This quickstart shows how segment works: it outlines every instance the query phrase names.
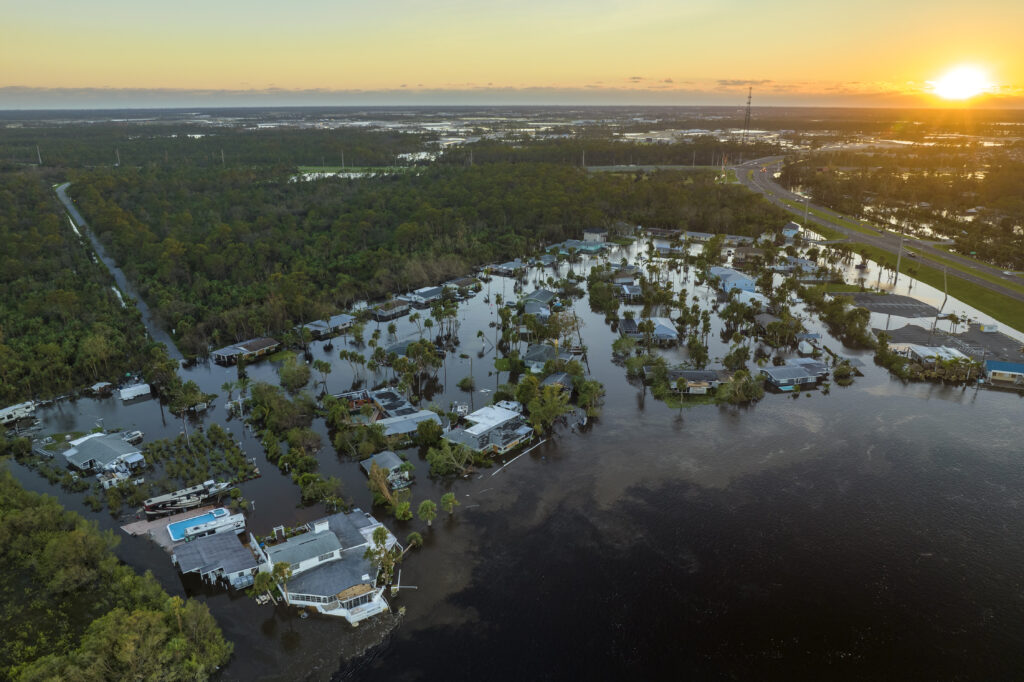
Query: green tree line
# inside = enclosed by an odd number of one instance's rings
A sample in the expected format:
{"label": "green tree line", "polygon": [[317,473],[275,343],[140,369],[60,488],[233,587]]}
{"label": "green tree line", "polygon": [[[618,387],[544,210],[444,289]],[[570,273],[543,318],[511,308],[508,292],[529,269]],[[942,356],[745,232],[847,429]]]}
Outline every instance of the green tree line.
{"label": "green tree line", "polygon": [[5,568],[0,574],[0,634],[0,677],[22,681],[75,679],[83,681],[125,679],[206,680],[229,659],[232,649],[204,603],[168,596],[149,572],[140,576],[119,562],[113,552],[119,540],[111,531],[99,531],[95,524],[63,509],[55,498],[23,490],[8,470],[0,468],[0,560]]}
{"label": "green tree line", "polygon": [[33,171],[0,173],[0,306],[0,405],[58,394],[102,380],[115,381],[127,371],[142,368],[152,355],[138,311],[132,305],[123,306],[111,286],[115,283],[106,268],[92,259],[92,251],[83,238],[77,237],[55,199],[43,175]]}
{"label": "green tree line", "polygon": [[621,223],[754,235],[785,221],[782,212],[741,187],[718,183],[711,173],[661,172],[647,175],[593,174],[566,165],[495,163],[472,167],[440,166],[396,177],[289,182],[288,173],[275,176],[266,168],[161,169],[153,167],[90,172],[77,176],[72,191],[91,224],[186,353],[202,355],[212,346],[265,333],[275,333],[345,307],[360,298],[381,296],[437,282],[466,272],[473,266],[538,252],[548,243],[581,236],[583,227]]}

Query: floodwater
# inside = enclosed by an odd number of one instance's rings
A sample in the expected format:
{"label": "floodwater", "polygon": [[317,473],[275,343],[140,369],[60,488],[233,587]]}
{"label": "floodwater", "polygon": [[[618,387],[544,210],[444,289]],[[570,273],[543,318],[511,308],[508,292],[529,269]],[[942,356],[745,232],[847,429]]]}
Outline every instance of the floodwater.
{"label": "floodwater", "polygon": [[[614,334],[582,299],[574,305],[584,324],[591,373],[608,389],[604,412],[581,431],[565,426],[549,441],[499,471],[497,466],[451,484],[428,479],[426,463],[410,450],[418,481],[413,487],[413,505],[453,490],[461,504],[453,519],[438,518],[431,529],[418,522],[385,521],[400,539],[415,529],[425,535],[425,548],[410,554],[402,566],[402,590],[393,605],[406,610],[393,634],[368,655],[350,660],[362,632],[329,617],[302,619],[284,610],[182,584],[165,553],[142,538],[124,538],[119,556],[142,571],[148,568],[171,591],[204,598],[236,648],[223,679],[635,679],[691,676],[716,679],[1010,679],[1024,669],[1024,400],[1007,392],[900,383],[863,356],[865,376],[828,394],[770,395],[752,408],[699,407],[678,411],[659,403],[610,361]],[[91,427],[101,417],[106,427],[142,428],[148,439],[176,435],[183,425],[152,400],[126,406],[115,399],[61,403],[39,412],[47,432]],[[254,500],[248,528],[257,533],[323,515],[322,507],[300,508],[298,488],[268,463],[255,439],[236,420],[225,424],[259,463],[264,476],[240,486],[246,499]],[[476,406],[505,378],[491,374],[478,329],[493,339],[487,289],[460,308],[462,352],[471,356]],[[356,465],[325,447],[319,456],[321,471],[342,478],[347,498],[370,510],[370,495]],[[235,378],[235,369],[201,365],[182,372],[207,391]],[[80,497],[52,490],[31,472],[16,470],[25,484],[55,493],[71,508],[112,527],[112,519],[81,508]],[[353,377],[347,364],[335,360],[329,390],[347,389]],[[470,360],[449,355],[448,387],[470,372]],[[512,282],[496,277],[490,285],[492,295],[512,296]],[[249,366],[249,376],[274,379],[270,361]],[[441,405],[471,397],[456,388],[433,399]],[[417,334],[407,317],[397,321],[399,338]],[[202,418],[224,424],[220,405]],[[711,357],[727,348],[712,333]],[[338,357],[314,343],[314,357]],[[712,298],[688,280],[688,292]]]}

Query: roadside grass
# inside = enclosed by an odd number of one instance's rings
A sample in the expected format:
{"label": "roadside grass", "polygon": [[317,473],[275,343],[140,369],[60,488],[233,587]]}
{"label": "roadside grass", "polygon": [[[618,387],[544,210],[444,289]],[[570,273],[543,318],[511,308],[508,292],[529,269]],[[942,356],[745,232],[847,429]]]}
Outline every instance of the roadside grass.
{"label": "roadside grass", "polygon": [[[922,251],[916,251],[918,259],[937,261],[947,266],[952,270],[971,274],[987,281],[1024,294],[1024,285],[1006,281],[996,276],[981,270],[971,270],[953,260]],[[808,212],[817,217],[837,223],[864,234],[878,234],[875,232],[858,226],[845,219],[831,217],[819,211],[813,209]],[[820,233],[828,239],[840,239],[847,236],[831,228],[815,224],[803,227],[812,231]],[[803,211],[803,206],[799,203],[783,199],[782,201],[793,210]],[[992,265],[979,260],[964,256],[977,263],[991,268]],[[878,253],[885,253],[894,257],[895,253],[884,251],[879,248]],[[911,263],[916,259],[911,258]]]}
{"label": "roadside grass", "polygon": [[[1024,294],[1024,286],[1018,284],[1014,282],[1009,282],[987,272],[980,270],[969,270],[962,265],[952,260],[931,254],[931,253],[918,253],[918,258],[941,262],[950,268],[962,272],[967,272],[980,278],[993,283],[1019,292]],[[981,265],[992,266],[980,261],[975,261]]]}
{"label": "roadside grass", "polygon": [[[998,321],[1020,331],[1024,329],[1024,305],[1019,301],[958,277],[955,270],[948,273],[948,294],[969,305],[991,316]],[[904,259],[901,264],[900,272],[908,275],[941,291],[943,290],[943,272],[939,269],[911,259]],[[883,249],[862,243],[850,243],[854,253],[863,253],[877,262],[891,262],[893,254]],[[916,274],[910,275],[909,270],[912,266]]]}
{"label": "roadside grass", "polygon": [[[875,235],[877,232],[834,214],[815,208],[808,208],[808,214],[840,225],[856,232]],[[802,215],[804,208],[804,204],[787,199],[781,199],[784,203],[794,211]]]}

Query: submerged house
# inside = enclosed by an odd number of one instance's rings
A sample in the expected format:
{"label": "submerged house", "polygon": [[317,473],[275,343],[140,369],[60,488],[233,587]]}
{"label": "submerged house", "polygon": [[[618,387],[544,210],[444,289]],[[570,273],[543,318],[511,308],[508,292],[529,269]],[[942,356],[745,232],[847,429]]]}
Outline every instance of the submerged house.
{"label": "submerged house", "polygon": [[393,299],[377,305],[372,309],[371,314],[376,321],[389,321],[408,314],[410,310],[410,306],[408,302],[398,299]]}
{"label": "submerged house", "polygon": [[534,373],[542,372],[547,362],[551,360],[561,360],[568,361],[572,359],[572,355],[565,351],[560,351],[553,346],[546,344],[530,344],[522,358],[523,362],[530,371]]}
{"label": "submerged house", "polygon": [[487,454],[503,454],[516,447],[532,440],[534,432],[532,427],[525,423],[519,412],[494,405],[489,405],[464,417],[469,426],[452,430],[443,437],[453,444],[461,444],[476,452]]}
{"label": "submerged house", "polygon": [[172,563],[184,574],[194,573],[211,586],[222,580],[237,590],[251,586],[258,571],[259,563],[251,551],[242,544],[235,533],[220,533],[197,538],[189,542],[176,545],[172,557]]}
{"label": "submerged house", "polygon": [[[789,392],[799,390],[802,385],[815,384],[824,376],[821,372],[821,363],[806,363],[802,364],[788,362],[783,365],[760,368],[760,372],[765,378],[769,385],[777,390]],[[827,367],[824,372],[827,376]]]}
{"label": "submerged house", "polygon": [[328,337],[346,331],[352,327],[356,320],[354,316],[344,313],[331,316],[325,320],[317,320],[301,325],[298,329],[304,329],[309,331],[312,339],[319,339]]}
{"label": "submerged house", "polygon": [[717,371],[711,370],[670,369],[665,373],[673,389],[678,388],[683,394],[704,395],[718,387],[722,381]]}
{"label": "submerged house", "polygon": [[273,352],[279,348],[281,344],[277,341],[268,337],[259,337],[235,344],[226,346],[211,353],[212,359],[219,364],[228,365],[236,364],[240,358],[247,362]]}
{"label": "submerged house", "polygon": [[1024,387],[1024,363],[990,360],[985,362],[988,381],[994,385],[998,385],[1020,387]]}
{"label": "submerged house", "polygon": [[638,320],[626,318],[619,322],[619,334],[638,340],[644,339],[645,333],[639,328],[642,323],[649,320],[653,324],[652,339],[658,345],[673,345],[679,341],[679,332],[671,319],[663,317],[656,317]]}
{"label": "submerged house", "polygon": [[119,464],[123,464],[134,467],[144,465],[145,461],[139,448],[125,441],[120,434],[109,434],[95,433],[70,441],[71,447],[63,453],[68,463],[75,468],[83,471],[111,469]]}
{"label": "submerged house", "polygon": [[442,300],[444,290],[444,286],[436,286],[432,287],[423,287],[401,297],[410,302],[414,307],[422,309],[430,307],[435,302]]}
{"label": "submerged house", "polygon": [[741,291],[754,292],[756,284],[753,279],[733,269],[718,266],[714,266],[709,269],[711,275],[718,278],[720,282],[719,288],[724,293],[728,294],[730,290],[737,289]]}
{"label": "submerged house", "polygon": [[[274,564],[283,563],[290,565],[292,576],[281,588],[286,604],[315,610],[321,614],[342,617],[353,625],[390,609],[384,598],[384,588],[376,585],[378,569],[364,554],[372,545],[373,532],[383,525],[368,514],[356,509],[351,512],[335,514],[307,525],[308,531],[271,546],[261,547],[253,537],[251,543],[256,549],[260,572],[272,572]],[[389,531],[385,545],[391,549],[399,543]]]}

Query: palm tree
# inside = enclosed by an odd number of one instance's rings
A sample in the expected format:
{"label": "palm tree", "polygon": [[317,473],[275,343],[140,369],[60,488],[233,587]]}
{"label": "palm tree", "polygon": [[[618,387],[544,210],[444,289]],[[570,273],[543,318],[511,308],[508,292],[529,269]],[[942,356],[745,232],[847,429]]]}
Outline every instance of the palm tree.
{"label": "palm tree", "polygon": [[278,562],[273,565],[272,574],[273,580],[281,589],[286,602],[288,602],[288,597],[287,584],[292,576],[292,572],[291,565],[286,562]]}
{"label": "palm tree", "polygon": [[258,572],[254,578],[253,589],[256,593],[266,593],[273,603],[276,604],[277,602],[272,593],[271,590],[274,585],[274,579],[271,573],[265,572]]}
{"label": "palm tree", "polygon": [[430,527],[434,518],[436,518],[437,512],[437,505],[432,501],[430,499],[422,501],[418,508],[417,515],[423,521]]}
{"label": "palm tree", "polygon": [[442,509],[447,512],[451,516],[454,512],[454,508],[460,504],[456,498],[454,493],[449,492],[442,495],[440,500]]}

